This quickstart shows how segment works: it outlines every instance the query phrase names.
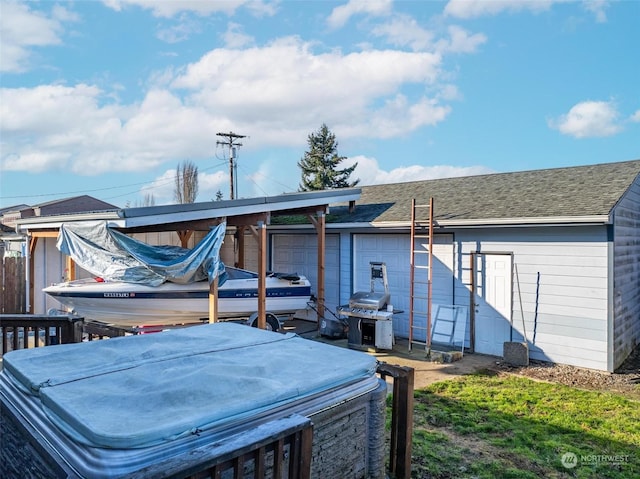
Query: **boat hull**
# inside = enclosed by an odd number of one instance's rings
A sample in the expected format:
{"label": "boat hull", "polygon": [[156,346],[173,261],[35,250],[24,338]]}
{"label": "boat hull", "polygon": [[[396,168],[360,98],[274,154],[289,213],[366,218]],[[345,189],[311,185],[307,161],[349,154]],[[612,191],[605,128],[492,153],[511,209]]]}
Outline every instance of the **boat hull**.
{"label": "boat hull", "polygon": [[[119,282],[100,282],[92,279],[57,284],[44,289],[44,292],[61,303],[66,309],[87,319],[131,326],[187,323],[200,321],[209,317],[209,285],[207,281],[183,285],[171,283],[165,283],[157,287]],[[258,310],[258,278],[225,281],[218,289],[218,315],[220,319],[239,318],[247,317]],[[296,281],[285,280],[274,277],[266,277],[266,310],[277,315],[291,314],[308,307],[311,294],[309,281],[302,277]]]}

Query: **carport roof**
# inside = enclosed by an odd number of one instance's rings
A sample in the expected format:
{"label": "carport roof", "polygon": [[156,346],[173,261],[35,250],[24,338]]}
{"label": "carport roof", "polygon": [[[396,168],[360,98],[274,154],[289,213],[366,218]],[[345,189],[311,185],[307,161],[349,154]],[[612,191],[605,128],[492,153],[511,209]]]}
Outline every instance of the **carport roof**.
{"label": "carport roof", "polygon": [[258,220],[277,215],[310,214],[325,210],[329,204],[356,201],[360,196],[361,189],[357,188],[283,194],[276,196],[195,203],[120,209],[110,211],[50,216],[31,217],[17,221],[17,228],[19,232],[39,230],[58,229],[64,222],[103,220],[108,222],[110,226],[131,232],[140,231],[153,231],[187,229],[207,229],[226,217],[229,225],[253,224]]}
{"label": "carport roof", "polygon": [[589,223],[608,223],[613,209],[640,174],[640,160],[622,162],[518,172],[492,174],[370,186],[363,186],[361,197],[354,212],[350,214],[347,207],[332,208],[328,223],[388,225],[408,225],[411,220],[411,202],[414,197],[418,204],[427,204],[430,197],[434,197],[434,221],[441,226],[466,226],[494,224]]}

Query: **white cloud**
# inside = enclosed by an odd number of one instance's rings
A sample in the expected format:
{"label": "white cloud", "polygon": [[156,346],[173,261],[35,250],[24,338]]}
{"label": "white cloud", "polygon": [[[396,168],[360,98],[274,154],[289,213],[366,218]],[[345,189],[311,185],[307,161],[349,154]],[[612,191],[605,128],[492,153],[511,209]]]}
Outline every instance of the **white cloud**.
{"label": "white cloud", "polygon": [[294,38],[283,38],[265,47],[240,50],[217,49],[210,52],[186,68],[183,75],[176,78],[172,88],[187,89],[190,93],[189,102],[233,119],[235,124],[253,130],[252,136],[264,144],[296,144],[322,121],[332,125],[332,129],[339,135],[371,136],[388,135],[375,126],[385,124],[392,112],[396,130],[410,130],[441,121],[448,108],[419,94],[416,98],[399,100],[398,92],[405,85],[435,85],[440,75],[440,56],[436,54],[381,50],[344,54],[338,51],[314,55],[311,45]]}
{"label": "white cloud", "polygon": [[474,53],[480,45],[487,41],[485,34],[471,34],[462,27],[452,25],[447,28],[448,38],[436,39],[435,33],[422,27],[413,17],[406,15],[395,15],[394,17],[372,28],[371,33],[376,36],[383,38],[391,45],[402,47],[409,47],[414,51],[435,51],[441,53]]}
{"label": "white cloud", "polygon": [[254,43],[254,39],[249,35],[245,34],[241,25],[233,22],[229,22],[227,28],[222,37],[227,48],[240,48],[245,47]]}
{"label": "white cloud", "polygon": [[143,186],[140,190],[140,196],[143,197],[152,195],[156,205],[169,204],[174,203],[174,193],[176,169],[168,169],[161,175],[155,178],[150,184]]}
{"label": "white cloud", "polygon": [[229,199],[228,189],[229,181],[229,175],[223,171],[218,171],[213,173],[199,172],[198,177],[199,188],[198,201],[206,201],[215,200],[217,191],[221,191],[223,194],[223,198]]}
{"label": "white cloud", "polygon": [[600,23],[604,23],[607,21],[606,10],[609,6],[610,2],[609,0],[587,0],[583,2],[584,8],[588,11],[594,15],[596,22]]}
{"label": "white cloud", "polygon": [[432,47],[434,40],[434,33],[425,29],[412,17],[408,15],[394,15],[391,19],[380,24],[372,28],[371,33],[376,36],[385,38],[391,45],[400,46],[408,46],[415,51],[426,50]]}
{"label": "white cloud", "polygon": [[182,12],[190,12],[195,13],[201,16],[206,16],[220,12],[231,15],[239,8],[244,6],[256,16],[272,15],[275,11],[275,7],[270,3],[259,0],[232,0],[218,1],[210,0],[206,1],[202,0],[160,0],[103,0],[104,4],[113,10],[120,11],[128,6],[136,6],[140,8],[151,10],[154,16],[159,17],[170,18]]}
{"label": "white cloud", "polygon": [[556,129],[562,133],[577,138],[602,137],[611,136],[621,131],[621,127],[618,122],[619,115],[613,102],[593,101],[584,101],[573,106],[568,113],[557,118],[547,121],[550,127]]}
{"label": "white cloud", "polygon": [[332,28],[341,28],[349,21],[351,17],[358,14],[362,14],[374,16],[383,16],[390,13],[392,5],[392,0],[350,0],[345,4],[334,8],[327,20],[328,25]]}
{"label": "white cloud", "polygon": [[631,121],[634,122],[640,122],[640,110],[637,110],[630,118]]}
{"label": "white cloud", "polygon": [[477,51],[478,47],[487,41],[487,37],[483,34],[470,34],[466,29],[453,25],[448,27],[449,39],[438,42],[438,50],[443,52],[462,53],[473,53]]}
{"label": "white cloud", "polygon": [[[440,55],[430,53],[377,50],[346,54],[336,51],[315,55],[311,45],[294,38],[286,38],[266,46],[246,49],[215,49],[185,68],[171,69],[152,75],[149,90],[139,103],[120,104],[117,91],[105,91],[93,85],[46,85],[30,88],[0,89],[0,113],[3,119],[3,141],[1,170],[40,171],[62,169],[84,175],[96,175],[109,171],[145,171],[167,162],[210,158],[216,148],[216,131],[234,131],[251,136],[243,148],[304,147],[309,133],[325,122],[341,140],[397,137],[443,121],[451,111],[446,101],[458,96],[454,85],[440,85]],[[424,94],[426,90],[437,92],[433,98]],[[411,94],[401,91],[410,85]]]}
{"label": "white cloud", "polygon": [[199,158],[214,150],[215,141],[211,133],[214,129],[213,116],[195,107],[185,107],[178,99],[165,90],[149,92],[141,104],[128,106],[114,104],[100,105],[106,95],[94,86],[78,85],[74,87],[54,86],[43,86],[32,89],[4,89],[0,91],[0,113],[3,117],[3,151],[2,168],[7,170],[38,171],[63,168],[82,175],[92,175],[117,171],[143,171],[174,158]]}
{"label": "white cloud", "polygon": [[187,11],[196,13],[200,15],[205,16],[217,12],[233,13],[237,7],[245,2],[242,0],[231,0],[222,2],[195,0],[168,1],[146,0],[102,0],[105,5],[117,11],[121,11],[130,6],[134,6],[145,9],[151,10],[153,15],[157,17],[171,18],[179,13]]}
{"label": "white cloud", "polygon": [[181,42],[191,37],[195,33],[200,33],[202,29],[199,23],[189,18],[183,18],[177,23],[166,28],[162,28],[157,31],[156,36],[161,40],[167,43],[173,44]]}
{"label": "white cloud", "polygon": [[445,15],[465,19],[475,18],[487,15],[496,15],[503,12],[511,12],[530,11],[534,13],[549,10],[553,3],[567,0],[493,0],[489,1],[485,0],[450,0],[445,7],[444,11]]}
{"label": "white cloud", "polygon": [[29,61],[34,48],[62,44],[61,36],[64,30],[63,22],[78,21],[77,15],[61,6],[55,5],[52,10],[52,18],[48,18],[44,13],[31,10],[28,3],[10,2],[2,1],[2,15],[0,19],[0,72],[19,73],[29,70],[31,66]]}
{"label": "white cloud", "polygon": [[[545,11],[550,10],[554,4],[567,3],[576,0],[449,0],[444,10],[445,15],[458,18],[465,19],[475,18],[483,16],[496,15],[505,12],[514,13],[526,11],[536,14]],[[582,5],[584,9],[594,15],[596,22],[602,23],[607,21],[606,10],[609,6],[611,0],[583,0]]]}
{"label": "white cloud", "polygon": [[344,168],[351,166],[357,162],[358,165],[351,177],[353,179],[360,179],[359,186],[382,184],[399,183],[444,178],[468,176],[493,173],[494,171],[483,166],[459,167],[451,165],[445,165],[423,166],[419,165],[401,166],[388,171],[381,169],[376,159],[364,156],[354,156],[344,160],[340,166]]}

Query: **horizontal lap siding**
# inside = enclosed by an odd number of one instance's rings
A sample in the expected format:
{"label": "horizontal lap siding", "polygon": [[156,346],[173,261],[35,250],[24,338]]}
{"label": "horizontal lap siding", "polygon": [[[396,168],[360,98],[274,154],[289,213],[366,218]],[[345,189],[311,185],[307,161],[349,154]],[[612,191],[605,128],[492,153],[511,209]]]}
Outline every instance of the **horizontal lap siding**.
{"label": "horizontal lap siding", "polygon": [[[52,284],[62,282],[68,280],[68,274],[65,270],[66,266],[66,258],[56,249],[56,239],[52,238],[39,238],[38,240],[34,257],[36,258],[37,262],[34,269],[33,288],[34,288],[33,295],[34,299],[33,310],[34,314],[45,314],[49,309],[53,308],[58,309],[62,308],[61,304],[56,300],[43,293],[42,289]],[[78,272],[83,271],[78,267]]]}
{"label": "horizontal lap siding", "polygon": [[607,369],[608,265],[607,231],[604,227],[587,227],[521,228],[485,230],[462,230],[456,234],[456,247],[458,263],[456,267],[456,304],[470,306],[469,286],[471,278],[469,269],[471,252],[513,252],[513,261],[518,274],[513,276],[513,306],[511,319],[515,328],[514,341],[522,340],[525,330],[530,349],[530,358],[603,370]]}
{"label": "horizontal lap siding", "polygon": [[[369,262],[374,261],[381,261],[386,263],[387,273],[392,305],[396,311],[403,311],[394,314],[394,334],[399,337],[408,338],[409,334],[410,287],[410,261],[411,257],[410,234],[355,234],[353,240],[353,263],[354,291],[368,291],[370,287],[370,271]],[[433,305],[439,304],[448,305],[454,304],[453,289],[453,276],[452,271],[454,262],[452,240],[451,234],[434,235],[433,260],[433,278],[432,301]],[[426,311],[426,300],[416,300],[416,310]],[[426,315],[421,318],[416,318],[416,325],[426,326]],[[426,296],[426,285],[416,285],[416,288],[425,288],[424,292],[416,290],[416,296],[421,295]]]}
{"label": "horizontal lap siding", "polygon": [[610,367],[611,371],[620,366],[640,341],[640,186],[637,179],[614,210],[614,235],[613,258],[614,263],[613,306],[612,361]]}
{"label": "horizontal lap siding", "polygon": [[[273,270],[277,271],[301,274],[307,277],[310,282],[313,294],[318,295],[318,284],[317,280],[318,274],[318,247],[317,234],[271,234],[273,263]],[[325,306],[334,312],[339,303],[340,275],[340,238],[338,234],[325,234]]]}

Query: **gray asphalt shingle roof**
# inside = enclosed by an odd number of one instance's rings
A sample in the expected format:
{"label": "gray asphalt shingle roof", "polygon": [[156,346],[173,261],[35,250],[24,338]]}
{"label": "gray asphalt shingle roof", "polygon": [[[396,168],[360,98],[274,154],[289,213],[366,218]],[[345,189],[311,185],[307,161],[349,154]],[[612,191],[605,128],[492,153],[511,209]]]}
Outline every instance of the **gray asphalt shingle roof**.
{"label": "gray asphalt shingle roof", "polygon": [[622,162],[508,173],[503,173],[369,186],[362,186],[361,198],[357,203],[355,211],[351,214],[344,208],[332,208],[330,222],[408,222],[411,218],[411,201],[414,197],[418,203],[427,203],[430,197],[434,198],[434,220],[469,221],[495,219],[501,220],[608,215],[619,200],[640,174],[640,160]]}

